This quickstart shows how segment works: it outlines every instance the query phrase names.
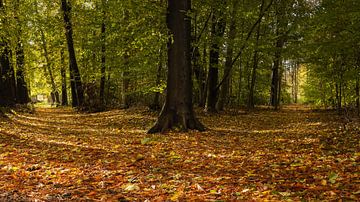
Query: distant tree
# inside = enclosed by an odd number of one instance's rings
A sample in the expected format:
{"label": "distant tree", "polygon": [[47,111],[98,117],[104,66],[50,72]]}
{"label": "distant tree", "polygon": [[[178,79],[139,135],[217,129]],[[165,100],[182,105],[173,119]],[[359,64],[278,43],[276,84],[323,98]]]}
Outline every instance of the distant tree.
{"label": "distant tree", "polygon": [[191,129],[195,129],[200,131],[204,131],[204,127],[195,116],[192,104],[192,97],[191,58],[190,54],[191,50],[190,46],[191,34],[191,21],[188,13],[191,7],[191,0],[184,0],[180,1],[176,0],[168,0],[167,25],[171,35],[168,45],[168,67],[167,90],[165,103],[155,125],[147,132],[151,133],[162,132],[177,127],[184,131]]}

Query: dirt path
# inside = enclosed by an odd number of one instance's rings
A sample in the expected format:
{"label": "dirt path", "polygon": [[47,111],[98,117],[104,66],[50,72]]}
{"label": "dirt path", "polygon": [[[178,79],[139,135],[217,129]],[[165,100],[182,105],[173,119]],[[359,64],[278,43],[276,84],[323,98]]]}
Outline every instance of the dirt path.
{"label": "dirt path", "polygon": [[147,135],[146,131],[155,120],[155,114],[149,113],[145,109],[121,110],[92,114],[78,114],[69,109],[40,108],[33,114],[17,114],[10,117],[10,121],[0,120],[0,200],[46,201],[63,200],[116,201],[132,201],[199,200],[288,200],[329,200],[340,199],[357,201],[360,197],[360,147],[358,122],[354,121],[344,127],[343,120],[331,112],[314,112],[300,106],[291,106],[279,112],[263,110],[248,114],[234,111],[217,115],[208,115],[201,112],[199,116],[203,123],[209,127],[208,132],[170,133],[163,135]]}

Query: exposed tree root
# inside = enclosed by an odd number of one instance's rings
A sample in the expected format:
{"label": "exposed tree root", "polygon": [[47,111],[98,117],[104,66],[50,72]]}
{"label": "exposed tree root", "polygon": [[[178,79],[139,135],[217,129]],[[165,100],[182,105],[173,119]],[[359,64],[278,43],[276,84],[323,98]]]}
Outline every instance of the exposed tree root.
{"label": "exposed tree root", "polygon": [[166,114],[166,112],[162,112],[156,123],[148,132],[150,134],[161,132],[162,133],[173,129],[183,131],[192,130],[205,131],[205,128],[203,124],[199,122],[197,118],[191,113],[183,113],[169,112],[169,110]]}

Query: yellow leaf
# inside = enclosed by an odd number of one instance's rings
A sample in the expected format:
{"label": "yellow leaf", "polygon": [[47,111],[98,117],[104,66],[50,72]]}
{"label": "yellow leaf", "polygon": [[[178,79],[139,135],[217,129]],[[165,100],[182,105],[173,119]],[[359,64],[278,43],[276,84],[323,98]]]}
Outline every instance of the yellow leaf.
{"label": "yellow leaf", "polygon": [[182,194],[183,193],[179,192],[176,191],[172,197],[169,199],[172,201],[177,201],[178,199]]}
{"label": "yellow leaf", "polygon": [[270,190],[266,190],[268,191],[264,191],[263,190],[262,195],[268,195],[270,192]]}

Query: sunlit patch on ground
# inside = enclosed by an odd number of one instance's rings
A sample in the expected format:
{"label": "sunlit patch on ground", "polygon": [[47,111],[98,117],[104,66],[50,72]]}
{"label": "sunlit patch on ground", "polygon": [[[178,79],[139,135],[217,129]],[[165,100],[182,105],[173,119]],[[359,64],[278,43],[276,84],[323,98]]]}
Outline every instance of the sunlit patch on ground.
{"label": "sunlit patch on ground", "polygon": [[207,132],[172,133],[149,135],[145,131],[156,121],[156,114],[150,113],[143,109],[119,110],[90,114],[79,114],[68,108],[38,108],[34,114],[18,114],[10,116],[10,120],[0,120],[0,201],[35,201],[84,200],[117,201],[121,199],[144,201],[158,201],[221,200],[225,201],[238,200],[296,200],[320,201],[325,200],[337,200],[356,201],[360,196],[360,147],[358,123],[353,123],[345,129],[341,118],[332,113],[316,112],[301,106],[289,106],[278,112],[265,109],[249,113],[223,113],[219,115],[209,115],[201,112],[199,118],[208,128]]}

